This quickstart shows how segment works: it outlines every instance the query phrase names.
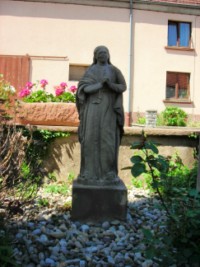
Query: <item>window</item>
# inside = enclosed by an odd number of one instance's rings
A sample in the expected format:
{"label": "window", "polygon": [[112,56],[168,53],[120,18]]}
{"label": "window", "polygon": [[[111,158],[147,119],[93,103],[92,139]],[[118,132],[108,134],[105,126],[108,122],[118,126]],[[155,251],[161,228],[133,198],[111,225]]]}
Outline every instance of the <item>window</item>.
{"label": "window", "polygon": [[80,65],[70,64],[69,67],[69,80],[72,81],[79,81],[81,79],[85,72],[88,67],[88,65]]}
{"label": "window", "polygon": [[174,101],[172,100],[184,101],[189,100],[189,86],[190,74],[188,73],[171,72],[167,72],[166,83],[166,99]]}
{"label": "window", "polygon": [[191,39],[191,23],[187,22],[181,22],[173,21],[169,21],[168,24],[168,46],[179,47],[190,47],[191,43],[190,41]]}

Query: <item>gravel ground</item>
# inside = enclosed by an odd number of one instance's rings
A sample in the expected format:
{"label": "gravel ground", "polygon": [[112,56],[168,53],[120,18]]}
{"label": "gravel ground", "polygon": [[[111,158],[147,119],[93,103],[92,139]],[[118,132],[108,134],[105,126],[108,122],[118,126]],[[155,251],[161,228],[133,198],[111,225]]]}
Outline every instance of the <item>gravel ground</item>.
{"label": "gravel ground", "polygon": [[[139,266],[143,267],[158,266],[162,267],[162,263],[158,264],[152,259],[148,259],[144,257],[145,243],[142,228],[149,229],[153,232],[162,232],[164,227],[160,225],[166,222],[166,217],[165,212],[156,208],[156,204],[158,204],[158,200],[149,196],[148,191],[134,188],[128,191],[128,205],[127,220],[124,222],[116,220],[97,223],[83,223],[71,221],[69,206],[65,204],[71,202],[71,196],[66,196],[55,194],[47,194],[43,189],[39,193],[33,204],[26,205],[23,215],[12,216],[7,226],[13,238],[14,256],[19,266],[26,267],[117,267],[130,267]],[[38,202],[41,197],[48,199],[48,207],[39,206]]]}

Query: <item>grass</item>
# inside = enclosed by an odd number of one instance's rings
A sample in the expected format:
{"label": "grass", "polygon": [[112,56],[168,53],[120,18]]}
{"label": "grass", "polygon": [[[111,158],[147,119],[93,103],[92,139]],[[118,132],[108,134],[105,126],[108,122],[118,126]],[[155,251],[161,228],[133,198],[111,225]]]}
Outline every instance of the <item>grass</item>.
{"label": "grass", "polygon": [[46,193],[57,194],[66,195],[68,194],[70,190],[69,185],[65,184],[67,183],[56,184],[58,183],[54,183],[52,184],[46,185],[44,189],[44,190]]}

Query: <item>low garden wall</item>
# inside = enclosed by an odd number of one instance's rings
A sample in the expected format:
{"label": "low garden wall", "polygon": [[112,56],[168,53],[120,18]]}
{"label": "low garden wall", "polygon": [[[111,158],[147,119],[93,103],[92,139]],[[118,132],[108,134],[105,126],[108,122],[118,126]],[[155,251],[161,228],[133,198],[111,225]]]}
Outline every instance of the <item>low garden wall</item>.
{"label": "low garden wall", "polygon": [[[146,133],[148,139],[159,143],[159,153],[166,156],[175,154],[176,152],[182,159],[184,164],[190,167],[194,164],[194,152],[198,147],[198,136],[200,133],[200,129],[183,127],[158,127],[136,126],[131,127],[125,127],[125,131],[120,148],[119,155],[119,176],[127,185],[131,184],[131,174],[130,170],[124,170],[122,169],[131,165],[130,159],[134,152],[130,147],[132,143],[141,139],[142,131]],[[45,168],[49,173],[54,172],[58,180],[65,181],[69,174],[74,174],[76,178],[78,176],[80,165],[80,145],[78,141],[77,127],[58,126],[41,126],[36,126],[37,129],[44,129],[54,131],[62,131],[71,133],[69,137],[58,138],[53,142],[51,143],[49,152],[44,163]],[[196,135],[196,138],[192,137]]]}
{"label": "low garden wall", "polygon": [[63,103],[59,102],[37,103],[25,103],[20,101],[17,107],[17,114],[16,119],[15,119],[18,124],[27,125],[25,124],[38,125],[59,125],[66,126],[68,125],[73,126],[77,126],[79,125],[79,121],[78,114],[75,103]]}

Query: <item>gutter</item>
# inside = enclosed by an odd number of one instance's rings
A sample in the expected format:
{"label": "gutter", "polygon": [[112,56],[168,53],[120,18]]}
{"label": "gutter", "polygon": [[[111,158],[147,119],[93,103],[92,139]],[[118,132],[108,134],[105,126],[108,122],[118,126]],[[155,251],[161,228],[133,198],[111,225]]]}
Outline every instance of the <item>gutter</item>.
{"label": "gutter", "polygon": [[172,13],[177,14],[194,15],[199,16],[200,14],[200,5],[181,4],[178,4],[170,2],[160,2],[149,0],[134,0],[134,9],[141,10],[153,11],[157,12]]}
{"label": "gutter", "polygon": [[130,36],[129,51],[129,71],[128,88],[128,108],[127,123],[129,127],[131,123],[132,112],[132,109],[131,104],[132,106],[133,90],[133,0],[130,0],[130,13],[129,17],[130,29],[130,33],[129,38]]}

